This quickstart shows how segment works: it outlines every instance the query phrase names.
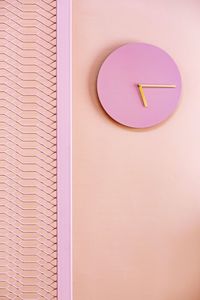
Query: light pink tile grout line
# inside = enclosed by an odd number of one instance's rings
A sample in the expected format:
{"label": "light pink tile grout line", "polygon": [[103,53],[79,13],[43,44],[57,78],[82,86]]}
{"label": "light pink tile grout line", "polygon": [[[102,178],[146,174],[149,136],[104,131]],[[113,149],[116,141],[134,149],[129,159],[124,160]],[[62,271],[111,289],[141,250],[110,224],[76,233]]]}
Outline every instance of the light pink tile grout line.
{"label": "light pink tile grout line", "polygon": [[58,217],[58,261],[58,300],[71,300],[71,241],[71,57],[70,59],[71,51],[71,0],[58,0],[57,3],[57,175],[57,185]]}

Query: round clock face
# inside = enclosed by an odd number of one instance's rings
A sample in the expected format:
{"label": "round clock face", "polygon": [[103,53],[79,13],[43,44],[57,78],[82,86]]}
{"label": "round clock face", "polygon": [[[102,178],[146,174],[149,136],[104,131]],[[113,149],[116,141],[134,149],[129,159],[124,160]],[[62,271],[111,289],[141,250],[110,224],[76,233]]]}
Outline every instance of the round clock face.
{"label": "round clock face", "polygon": [[173,60],[166,52],[159,48],[152,45],[141,43],[129,43],[117,49],[110,54],[103,63],[98,74],[97,85],[97,90],[100,101],[104,109],[110,117],[121,124],[135,128],[145,128],[153,126],[167,119],[175,110],[179,101],[181,89],[181,77],[177,66]]}

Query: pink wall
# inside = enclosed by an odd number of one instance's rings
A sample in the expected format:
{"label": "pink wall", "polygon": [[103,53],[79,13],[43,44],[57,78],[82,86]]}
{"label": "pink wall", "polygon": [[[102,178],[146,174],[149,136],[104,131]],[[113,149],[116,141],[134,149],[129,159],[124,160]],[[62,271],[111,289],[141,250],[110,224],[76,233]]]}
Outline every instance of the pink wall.
{"label": "pink wall", "polygon": [[[73,0],[73,7],[73,274],[74,300],[131,300],[135,299],[146,300],[198,300],[200,296],[200,163],[199,155],[200,151],[200,35],[199,1],[189,0]],[[166,50],[175,60],[179,66],[183,82],[181,104],[172,118],[160,126],[149,130],[140,131],[128,129],[119,125],[108,118],[98,103],[95,88],[96,75],[101,62],[111,50],[124,43],[135,41],[152,43]]]}

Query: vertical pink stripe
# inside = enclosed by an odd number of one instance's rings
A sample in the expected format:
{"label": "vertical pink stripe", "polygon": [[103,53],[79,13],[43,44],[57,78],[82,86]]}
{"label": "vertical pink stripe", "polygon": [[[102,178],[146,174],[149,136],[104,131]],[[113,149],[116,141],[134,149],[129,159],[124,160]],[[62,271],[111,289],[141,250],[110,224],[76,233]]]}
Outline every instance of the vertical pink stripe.
{"label": "vertical pink stripe", "polygon": [[70,155],[71,157],[70,149],[71,145],[70,140],[70,128],[71,124],[70,117],[70,53],[70,6],[70,0],[59,0],[57,3],[57,148],[57,168],[58,174],[57,181],[58,217],[58,300],[69,300],[71,297],[71,280],[70,276],[71,262],[70,258],[71,254],[70,247],[70,214],[71,207],[70,203],[71,197],[70,178]]}

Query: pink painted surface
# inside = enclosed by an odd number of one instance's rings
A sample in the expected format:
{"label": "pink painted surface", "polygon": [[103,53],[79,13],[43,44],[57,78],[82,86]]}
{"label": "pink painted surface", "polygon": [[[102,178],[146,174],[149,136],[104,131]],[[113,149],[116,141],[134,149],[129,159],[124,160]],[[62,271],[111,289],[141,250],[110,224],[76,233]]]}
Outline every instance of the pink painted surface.
{"label": "pink painted surface", "polygon": [[70,72],[71,68],[70,63],[70,32],[71,28],[70,23],[71,17],[70,13],[71,9],[71,0],[59,0],[57,3],[57,198],[58,220],[58,228],[57,226],[58,239],[58,300],[71,300],[71,217],[71,140],[71,117],[70,113],[71,101],[71,95]]}
{"label": "pink painted surface", "polygon": [[56,54],[56,28],[55,24],[56,12],[56,0],[36,0],[26,1],[0,0],[0,9],[0,104],[0,298],[6,300],[19,299],[23,300],[32,299],[42,300],[47,299],[56,300],[57,286],[57,266],[56,209],[56,194],[55,190],[57,185],[56,150],[56,130],[57,126],[56,117],[56,66],[55,62]]}
{"label": "pink painted surface", "polygon": [[[167,53],[161,49],[152,45],[141,43],[131,43],[114,50],[106,59],[103,63],[98,74],[97,85],[97,89],[100,101],[104,109],[113,119],[122,124],[130,127],[139,128],[144,128],[156,125],[165,120],[174,112],[180,99],[181,83],[181,79],[179,71],[175,63]],[[144,92],[149,106],[145,108],[141,100],[141,96],[138,89],[138,84],[176,85],[176,88],[144,88]]]}
{"label": "pink painted surface", "polygon": [[[199,156],[200,150],[200,91],[199,86],[200,54],[200,20],[199,16],[200,4],[197,0],[175,0],[108,0],[73,0],[73,288],[74,300],[199,300],[200,296],[200,164]],[[128,42],[143,42],[159,46],[172,56],[181,70],[182,82],[182,93],[179,105],[174,115],[166,122],[147,130],[136,130],[119,125],[106,115],[99,102],[96,92],[96,82],[98,71],[102,62],[114,49]]]}

